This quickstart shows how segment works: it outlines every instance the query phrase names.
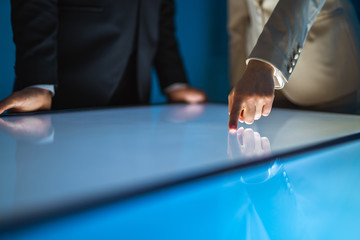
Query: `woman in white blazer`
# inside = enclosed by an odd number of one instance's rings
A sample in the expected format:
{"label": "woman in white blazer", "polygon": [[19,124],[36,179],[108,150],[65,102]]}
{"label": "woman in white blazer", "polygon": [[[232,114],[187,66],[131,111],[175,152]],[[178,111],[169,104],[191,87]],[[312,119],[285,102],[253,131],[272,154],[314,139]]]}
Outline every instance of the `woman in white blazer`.
{"label": "woman in white blazer", "polygon": [[274,99],[274,89],[282,89],[276,92],[274,106],[290,106],[338,112],[355,112],[359,110],[360,66],[360,25],[350,0],[228,0],[229,16],[228,27],[230,35],[231,81],[234,87],[229,95],[230,129],[235,129],[238,120],[250,123],[270,113]]}

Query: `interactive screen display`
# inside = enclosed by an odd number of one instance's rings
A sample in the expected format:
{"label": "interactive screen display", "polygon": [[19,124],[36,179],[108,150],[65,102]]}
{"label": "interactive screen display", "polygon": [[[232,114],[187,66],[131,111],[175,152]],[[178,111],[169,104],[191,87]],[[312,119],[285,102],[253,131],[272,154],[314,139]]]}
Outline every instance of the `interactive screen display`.
{"label": "interactive screen display", "polygon": [[116,194],[123,195],[127,193],[212,172],[217,170],[248,163],[252,161],[299,149],[330,140],[360,132],[360,116],[323,113],[274,109],[269,117],[263,117],[253,125],[239,124],[239,130],[231,135],[228,130],[228,110],[226,105],[206,104],[204,105],[169,105],[115,109],[111,109],[4,117],[0,119],[0,141],[2,148],[0,163],[0,223],[39,213],[103,198]]}

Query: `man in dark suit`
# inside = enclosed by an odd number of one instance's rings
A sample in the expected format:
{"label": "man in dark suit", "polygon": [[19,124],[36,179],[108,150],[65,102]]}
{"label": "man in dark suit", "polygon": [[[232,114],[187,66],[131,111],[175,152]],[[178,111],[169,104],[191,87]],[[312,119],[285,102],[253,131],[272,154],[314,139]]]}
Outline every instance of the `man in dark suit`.
{"label": "man in dark suit", "polygon": [[22,112],[27,111],[46,110],[51,108],[58,109],[100,106],[145,104],[149,103],[151,69],[154,65],[156,69],[161,87],[170,102],[203,102],[207,98],[202,91],[192,88],[188,85],[175,38],[174,29],[174,0],[38,0],[12,0],[12,22],[16,52],[16,62],[15,69],[16,75],[14,93],[0,103],[0,113],[9,109]]}

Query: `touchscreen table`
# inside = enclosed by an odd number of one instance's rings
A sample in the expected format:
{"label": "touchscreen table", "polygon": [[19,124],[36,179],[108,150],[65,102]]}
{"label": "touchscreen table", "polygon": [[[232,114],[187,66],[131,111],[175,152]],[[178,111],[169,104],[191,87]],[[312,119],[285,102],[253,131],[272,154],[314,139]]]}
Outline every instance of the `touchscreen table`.
{"label": "touchscreen table", "polygon": [[[281,192],[278,181],[285,186],[287,197],[280,197],[282,204],[292,211],[296,208],[290,195],[296,190],[315,195],[317,190],[322,189],[324,182],[333,181],[333,190],[326,190],[337,196],[345,193],[341,192],[349,187],[343,185],[351,180],[355,187],[360,179],[353,174],[360,171],[360,164],[355,161],[359,156],[360,116],[274,109],[269,117],[264,117],[252,125],[240,124],[237,133],[228,133],[228,107],[222,104],[205,104],[205,105],[160,105],[160,106],[53,112],[48,114],[26,114],[27,115],[5,116],[0,119],[0,131],[1,155],[0,159],[0,226],[3,233],[10,231],[13,235],[22,229],[29,229],[35,224],[42,224],[114,204],[131,204],[137,201],[143,209],[143,215],[130,207],[119,210],[121,216],[127,216],[122,223],[131,224],[131,219],[138,219],[136,223],[140,229],[144,227],[141,219],[146,219],[146,214],[163,214],[177,209],[168,210],[171,201],[182,201],[181,186],[193,186],[185,190],[198,193],[204,201],[203,206],[206,206],[207,189],[216,189],[225,193],[222,201],[227,202],[227,209],[213,209],[214,218],[224,219],[225,216],[236,216],[240,210],[231,209],[232,203],[245,208],[242,211],[254,222],[251,226],[257,226],[266,235],[275,230],[267,229],[264,222],[269,221],[269,214],[263,208],[270,207],[259,200],[260,187],[265,197],[269,190]],[[249,196],[253,194],[252,203],[260,208],[251,208],[227,190],[235,180],[231,178],[240,179],[242,184],[269,184],[245,190]],[[312,167],[305,167],[314,163],[306,161],[306,157],[325,160],[316,160],[315,164],[320,164],[318,175],[324,177],[307,183],[313,184],[307,189],[302,185],[301,174],[305,176],[315,172]],[[154,210],[152,205],[165,200],[159,196],[155,197],[152,194],[163,194],[162,191],[175,191],[170,195],[173,199]],[[292,179],[290,183],[283,165],[286,163],[299,179]],[[341,183],[328,177],[337,168]],[[330,157],[314,157],[323,152],[339,151]],[[211,221],[211,214],[198,216],[200,221]],[[348,199],[350,203],[360,199],[356,192]],[[279,215],[283,220],[292,217],[280,210]],[[335,150],[343,145],[350,146],[350,150]],[[191,230],[203,234],[200,226]],[[339,218],[347,218],[338,210]],[[277,195],[270,195],[274,201],[279,198]],[[282,159],[294,159],[283,164]],[[230,198],[225,201],[227,194],[235,200],[232,202]],[[102,234],[113,232],[107,228]],[[305,154],[305,157],[296,158],[300,154]],[[293,183],[298,185],[298,189],[294,189]],[[301,202],[307,199],[296,198]],[[222,232],[220,224],[217,231]],[[353,210],[360,213],[359,208]],[[302,219],[297,215],[297,221]],[[280,221],[274,220],[274,225]],[[124,229],[121,232],[127,236]],[[194,200],[191,203],[199,204]]]}

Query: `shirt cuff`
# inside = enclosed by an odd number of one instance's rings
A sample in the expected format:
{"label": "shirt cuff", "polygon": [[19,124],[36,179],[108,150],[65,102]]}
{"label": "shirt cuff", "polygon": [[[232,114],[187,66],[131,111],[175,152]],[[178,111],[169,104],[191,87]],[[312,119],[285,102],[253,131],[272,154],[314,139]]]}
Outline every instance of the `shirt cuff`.
{"label": "shirt cuff", "polygon": [[164,92],[167,93],[171,92],[171,91],[180,89],[187,88],[188,86],[188,84],[184,83],[176,83],[172,84],[164,89]]}
{"label": "shirt cuff", "polygon": [[55,94],[55,90],[54,85],[46,84],[40,84],[38,85],[33,85],[26,88],[39,88],[49,90],[52,94],[53,97]]}
{"label": "shirt cuff", "polygon": [[287,80],[283,75],[281,71],[271,63],[263,59],[257,58],[249,58],[246,60],[246,64],[250,63],[249,62],[249,61],[254,60],[260,61],[268,64],[274,69],[274,73],[273,77],[274,81],[274,88],[278,90],[283,88],[288,81]]}

